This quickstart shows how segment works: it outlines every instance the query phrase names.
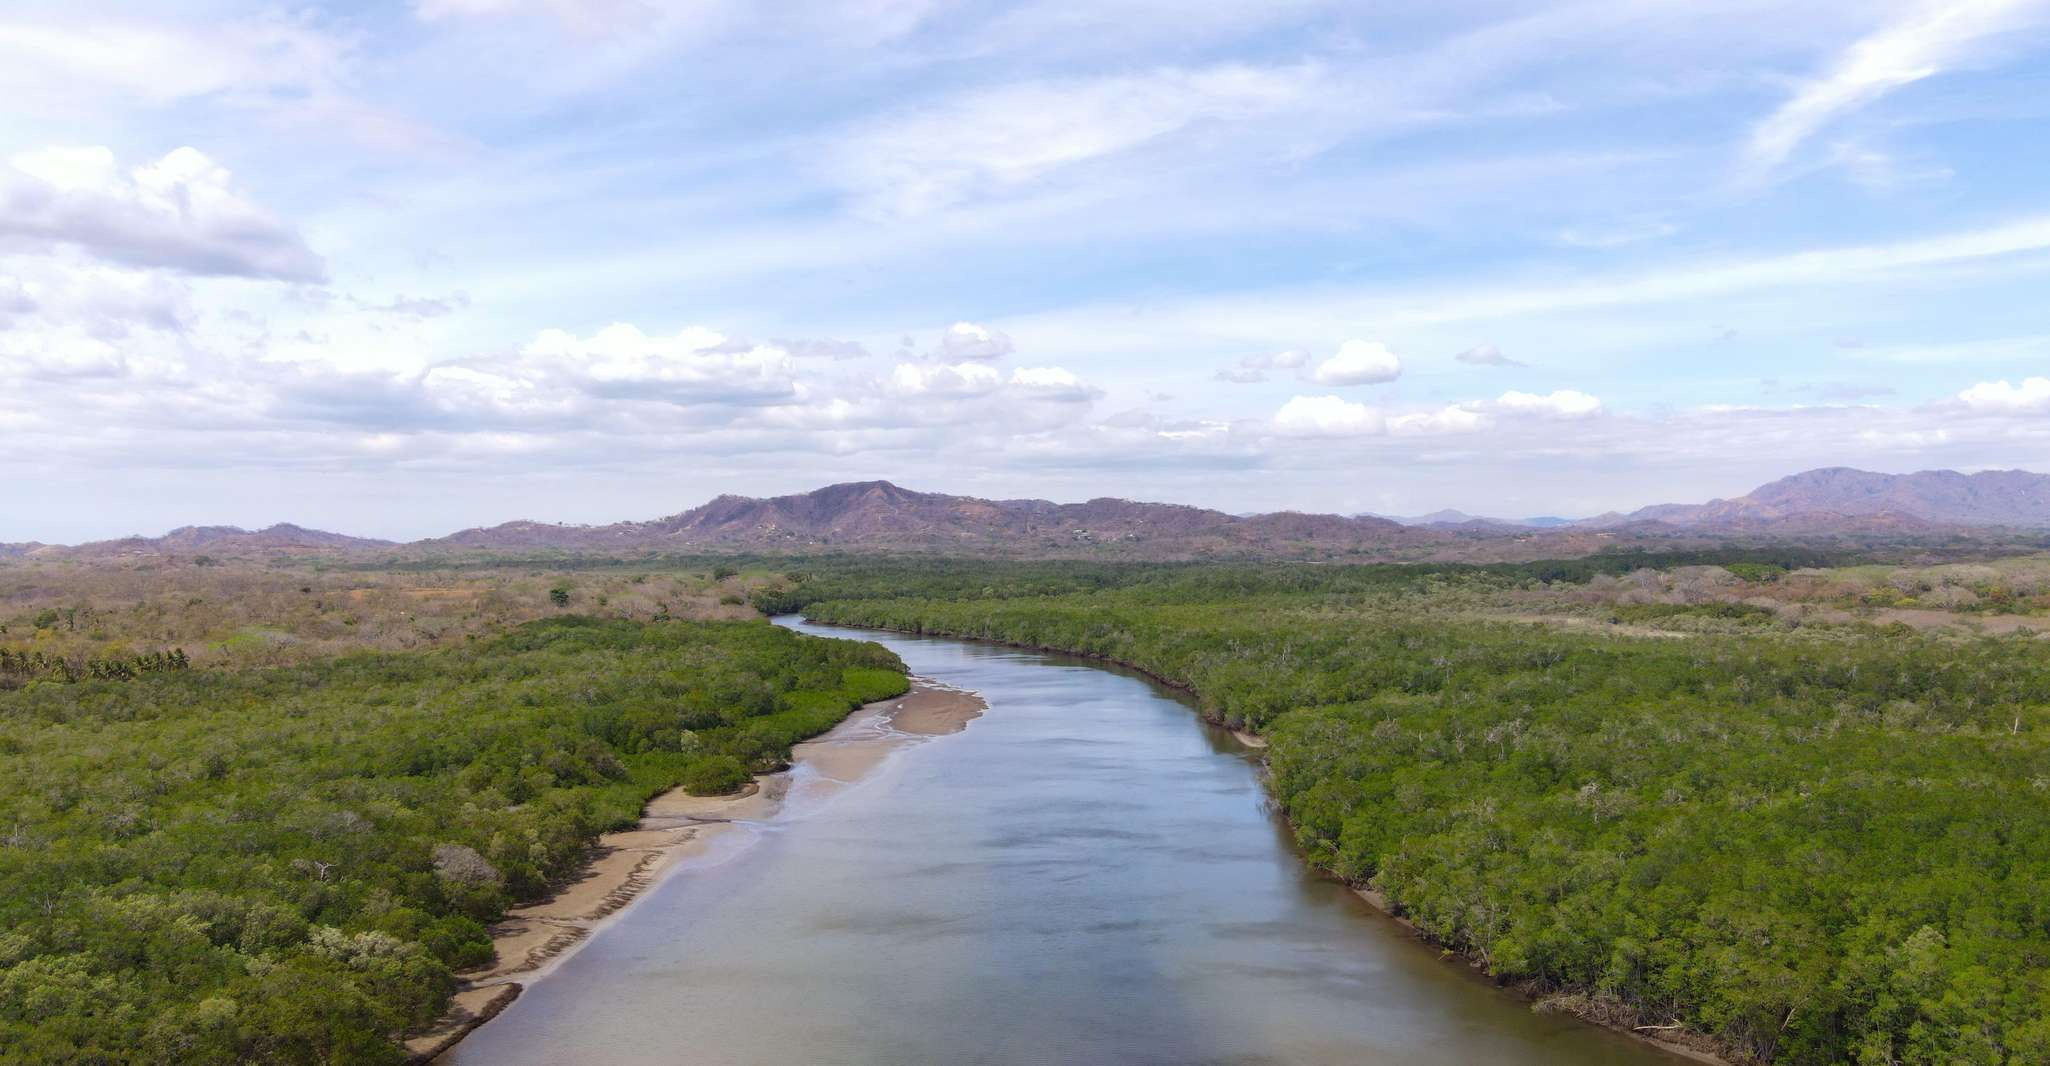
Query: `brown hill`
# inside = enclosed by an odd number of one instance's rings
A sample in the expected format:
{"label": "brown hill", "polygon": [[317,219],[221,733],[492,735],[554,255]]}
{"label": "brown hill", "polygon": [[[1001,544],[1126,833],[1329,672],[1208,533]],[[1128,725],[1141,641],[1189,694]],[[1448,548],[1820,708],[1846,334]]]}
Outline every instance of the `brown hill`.
{"label": "brown hill", "polygon": [[1068,505],[1033,499],[996,500],[912,491],[883,480],[833,485],[807,493],[765,498],[724,495],[689,511],[650,521],[584,527],[519,521],[416,543],[419,548],[514,549],[974,550],[1013,554],[1109,554],[1153,558],[1187,557],[1201,554],[1326,555],[1384,551],[1392,547],[1430,545],[1440,537],[1381,519],[1287,513],[1240,517],[1202,508],[1104,498]]}
{"label": "brown hill", "polygon": [[1965,474],[1945,469],[1897,475],[1834,467],[1807,471],[1771,482],[1744,496],[1698,504],[1664,504],[1643,508],[1626,515],[1605,515],[1582,523],[1607,528],[1630,528],[1649,521],[1681,528],[1791,533],[1916,533],[1961,526],[2050,527],[2050,476],[2017,470]]}
{"label": "brown hill", "polygon": [[727,495],[668,517],[598,526],[516,521],[403,545],[280,524],[256,532],[229,526],[187,526],[158,537],[132,537],[65,548],[34,544],[0,544],[0,558],[49,556],[94,558],[170,554],[344,553],[402,548],[425,553],[456,551],[645,553],[655,551],[922,551],[1028,557],[1183,559],[1205,556],[1369,560],[1432,559],[1500,560],[1574,556],[1604,549],[1697,546],[1728,539],[1909,538],[1983,530],[2050,528],[2050,476],[2008,470],[1967,475],[1945,470],[1896,476],[1832,467],[1782,478],[1741,497],[1702,504],[1665,504],[1568,523],[1558,519],[1519,526],[1450,512],[1427,516],[1430,525],[1407,525],[1380,517],[1286,512],[1240,516],[1192,506],[1100,498],[1070,505],[1035,499],[996,500],[908,490],[884,480],[839,484],[804,493],[764,498]]}
{"label": "brown hill", "polygon": [[340,552],[393,547],[395,542],[349,536],[282,523],[254,531],[232,526],[184,526],[157,537],[134,536],[64,548],[38,546],[32,555],[60,554],[77,557],[106,557],[130,555],[193,554],[209,553],[227,555],[305,551]]}

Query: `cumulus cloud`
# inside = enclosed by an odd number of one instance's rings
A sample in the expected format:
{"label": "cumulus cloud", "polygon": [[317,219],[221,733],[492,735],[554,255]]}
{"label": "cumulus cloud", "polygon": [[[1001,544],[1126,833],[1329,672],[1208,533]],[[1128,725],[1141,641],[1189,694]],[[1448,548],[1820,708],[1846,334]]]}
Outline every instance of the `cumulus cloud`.
{"label": "cumulus cloud", "polygon": [[980,396],[993,392],[1002,386],[1004,379],[997,369],[979,363],[964,362],[953,364],[897,364],[889,382],[895,391],[906,396]]}
{"label": "cumulus cloud", "polygon": [[1022,367],[1014,369],[1008,383],[1011,388],[1036,398],[1067,401],[1084,401],[1094,398],[1097,391],[1085,385],[1074,373],[1059,367]]}
{"label": "cumulus cloud", "polygon": [[796,357],[841,360],[865,358],[870,354],[866,347],[856,341],[829,339],[779,340],[772,342]]}
{"label": "cumulus cloud", "polygon": [[1310,378],[1320,385],[1347,386],[1384,383],[1397,379],[1403,371],[1399,357],[1382,343],[1348,339],[1333,356],[1317,364]]}
{"label": "cumulus cloud", "polygon": [[292,228],[240,194],[227,170],[197,150],[185,146],[125,172],[118,168],[113,153],[104,147],[46,149],[14,155],[0,172],[0,248],[45,253],[69,247],[108,261],[138,267],[168,269],[195,275],[219,275],[299,281],[321,281],[326,265]]}
{"label": "cumulus cloud", "polygon": [[1495,406],[1504,411],[1554,418],[1583,418],[1599,413],[1603,407],[1597,397],[1576,390],[1562,389],[1543,395],[1511,390],[1504,393],[1495,401]]}
{"label": "cumulus cloud", "polygon": [[755,410],[803,402],[794,361],[779,347],[730,342],[722,333],[697,327],[653,336],[630,324],[616,323],[586,336],[559,329],[543,330],[520,349],[439,362],[368,366],[329,345],[311,345],[295,357],[235,362],[224,372],[275,418],[332,422],[382,431],[452,433],[609,431],[729,424]]}
{"label": "cumulus cloud", "polygon": [[1471,365],[1505,367],[1524,367],[1528,364],[1510,358],[1503,354],[1495,344],[1486,343],[1465,350],[1454,356],[1457,361]]}
{"label": "cumulus cloud", "polygon": [[1276,431],[1289,436],[1355,436],[1379,433],[1384,429],[1385,421],[1380,412],[1363,404],[1344,400],[1336,395],[1319,396],[1295,396],[1285,403],[1272,420]]}
{"label": "cumulus cloud", "polygon": [[1491,423],[1486,414],[1468,405],[1450,404],[1436,410],[1408,413],[1388,418],[1385,423],[1390,433],[1400,435],[1429,435],[1467,433],[1487,428]]}
{"label": "cumulus cloud", "polygon": [[18,324],[32,315],[35,331],[72,331],[108,342],[125,341],[141,330],[184,333],[194,319],[190,288],[183,280],[157,272],[122,268],[94,262],[79,262],[56,258],[21,258],[9,265],[15,273],[12,278],[0,278],[0,315],[13,314]]}
{"label": "cumulus cloud", "polygon": [[532,379],[557,378],[594,394],[633,399],[658,399],[674,403],[770,403],[795,395],[795,366],[787,351],[763,344],[737,349],[721,334],[694,326],[668,336],[649,336],[631,324],[615,323],[585,338],[557,329],[545,330],[524,348],[510,368]]}
{"label": "cumulus cloud", "polygon": [[951,361],[1000,359],[1015,350],[1010,338],[1003,333],[982,325],[963,321],[951,325],[942,335],[933,357]]}
{"label": "cumulus cloud", "polygon": [[1513,419],[1498,426],[1495,415],[1520,416],[1524,419],[1578,419],[1598,413],[1602,405],[1594,396],[1572,390],[1558,390],[1546,395],[1508,391],[1495,400],[1454,403],[1423,410],[1389,411],[1330,395],[1292,397],[1270,421],[1275,431],[1286,436],[1360,436],[1382,434],[1393,436],[1431,436],[1469,434],[1513,426]]}
{"label": "cumulus cloud", "polygon": [[2015,385],[2006,380],[1980,382],[1961,391],[1956,398],[1968,409],[1975,412],[1997,414],[2032,414],[2050,411],[2050,377],[2032,376]]}

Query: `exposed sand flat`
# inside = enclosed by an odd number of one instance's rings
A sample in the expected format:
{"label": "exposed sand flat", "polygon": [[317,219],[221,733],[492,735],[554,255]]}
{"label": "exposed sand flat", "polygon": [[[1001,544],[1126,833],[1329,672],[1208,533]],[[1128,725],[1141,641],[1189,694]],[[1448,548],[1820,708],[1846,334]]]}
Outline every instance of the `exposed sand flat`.
{"label": "exposed sand flat", "polygon": [[[694,796],[678,788],[655,797],[644,810],[643,829],[662,827],[668,823],[747,821],[758,820],[771,816],[778,810],[789,785],[787,772],[763,777],[732,794],[723,796]],[[797,758],[797,750],[793,748],[793,759]]]}
{"label": "exposed sand flat", "polygon": [[930,682],[923,682],[902,698],[887,705],[886,713],[892,727],[903,732],[922,735],[942,735],[960,732],[971,721],[981,715],[987,706],[984,700],[975,693],[940,686]]}
{"label": "exposed sand flat", "polygon": [[1269,745],[1267,739],[1257,734],[1242,730],[1233,729],[1232,732],[1235,738],[1242,744],[1250,748],[1259,749],[1266,749]]}
{"label": "exposed sand flat", "polygon": [[431,1029],[405,1042],[414,1063],[429,1062],[507,1005],[523,987],[514,978],[534,979],[575,949],[607,921],[665,875],[728,846],[743,846],[752,833],[748,825],[776,818],[799,783],[807,800],[820,799],[861,779],[895,752],[935,736],[958,732],[987,707],[977,694],[915,678],[907,695],[860,708],[827,733],[792,747],[792,770],[762,776],[732,795],[695,797],[678,788],[654,797],[646,806],[638,828],[601,835],[582,874],[543,900],[510,910],[491,930],[497,960],[489,967],[459,975],[462,983],[448,1014]]}

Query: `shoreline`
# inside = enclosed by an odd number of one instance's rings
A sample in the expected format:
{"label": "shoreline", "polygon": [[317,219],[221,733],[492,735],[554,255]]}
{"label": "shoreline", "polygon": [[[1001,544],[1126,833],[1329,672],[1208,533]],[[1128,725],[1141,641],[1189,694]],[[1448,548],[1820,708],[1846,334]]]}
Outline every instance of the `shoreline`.
{"label": "shoreline", "polygon": [[722,859],[752,841],[752,826],[775,819],[795,793],[808,801],[819,801],[859,781],[896,751],[962,730],[988,707],[981,695],[914,676],[906,694],[860,707],[827,731],[793,746],[789,768],[759,777],[733,794],[695,797],[676,787],[649,800],[637,826],[600,835],[581,873],[541,900],[511,908],[490,930],[496,958],[491,966],[457,974],[458,988],[446,1013],[434,1025],[403,1040],[409,1064],[430,1064],[513,1002],[531,981],[540,980],[671,874],[714,856]]}
{"label": "shoreline", "polygon": [[[955,635],[940,632],[820,621],[805,618],[811,624],[855,630],[863,629],[960,641],[1070,657],[1113,665],[1133,672],[1168,689],[1191,697],[1196,704],[1191,708],[1201,720],[1230,731],[1237,740],[1254,751],[1249,754],[1265,763],[1268,744],[1265,737],[1224,723],[1203,710],[1200,696],[1191,685],[1168,679],[1140,665],[1108,656],[1025,642]],[[1310,861],[1298,851],[1297,857],[1307,868],[1345,884],[1362,902],[1421,942],[1437,947],[1504,992],[1531,1002],[1533,1011],[1542,1009],[1546,1000],[1532,990],[1508,983],[1488,974],[1476,957],[1448,946],[1397,912],[1372,884],[1347,883],[1327,869]],[[1582,1014],[1564,1006],[1557,1008],[1588,1025],[1612,1031],[1666,1053],[1712,1066],[1738,1066],[1737,1060],[1726,1055],[1724,1046],[1705,1034],[1695,1034],[1702,1046],[1659,1038],[1624,1024]],[[1296,828],[1270,793],[1263,789],[1263,796],[1290,830]]]}
{"label": "shoreline", "polygon": [[[1631,1028],[1619,1022],[1613,1023],[1585,1015],[1564,1004],[1547,1007],[1548,997],[1534,988],[1504,982],[1488,973],[1479,960],[1464,952],[1450,951],[1451,955],[1467,966],[1475,976],[1501,990],[1529,1002],[1533,1010],[1542,1013],[1558,1012],[1568,1014],[1585,1024],[1614,1032],[1677,1057],[1714,1066],[1738,1066],[1713,1048],[1715,1041],[1695,1033],[1705,1046],[1668,1040]],[[1349,889],[1373,910],[1419,942],[1444,949],[1443,943],[1396,910],[1379,890],[1370,885],[1348,884]],[[1577,994],[1569,994],[1556,999],[1586,998]]]}

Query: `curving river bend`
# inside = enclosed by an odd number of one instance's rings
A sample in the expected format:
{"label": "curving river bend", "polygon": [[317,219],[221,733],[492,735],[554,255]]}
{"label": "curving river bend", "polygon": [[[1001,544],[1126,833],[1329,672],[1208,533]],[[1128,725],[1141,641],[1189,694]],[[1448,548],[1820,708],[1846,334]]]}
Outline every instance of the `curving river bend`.
{"label": "curving river bend", "polygon": [[1616,1034],[1545,1016],[1447,963],[1347,890],[1306,870],[1264,799],[1257,766],[1230,734],[1206,725],[1173,693],[1132,675],[1068,658],[932,638],[813,626],[791,620],[798,631],[875,640],[895,650],[915,673],[984,695],[990,710],[963,732],[901,750],[853,787],[814,802],[794,800],[743,842],[675,874],[438,1062],[457,1066],[727,1066],[731,1064],[1372,1064],[1376,1066],[1673,1066],[1675,1058]]}

